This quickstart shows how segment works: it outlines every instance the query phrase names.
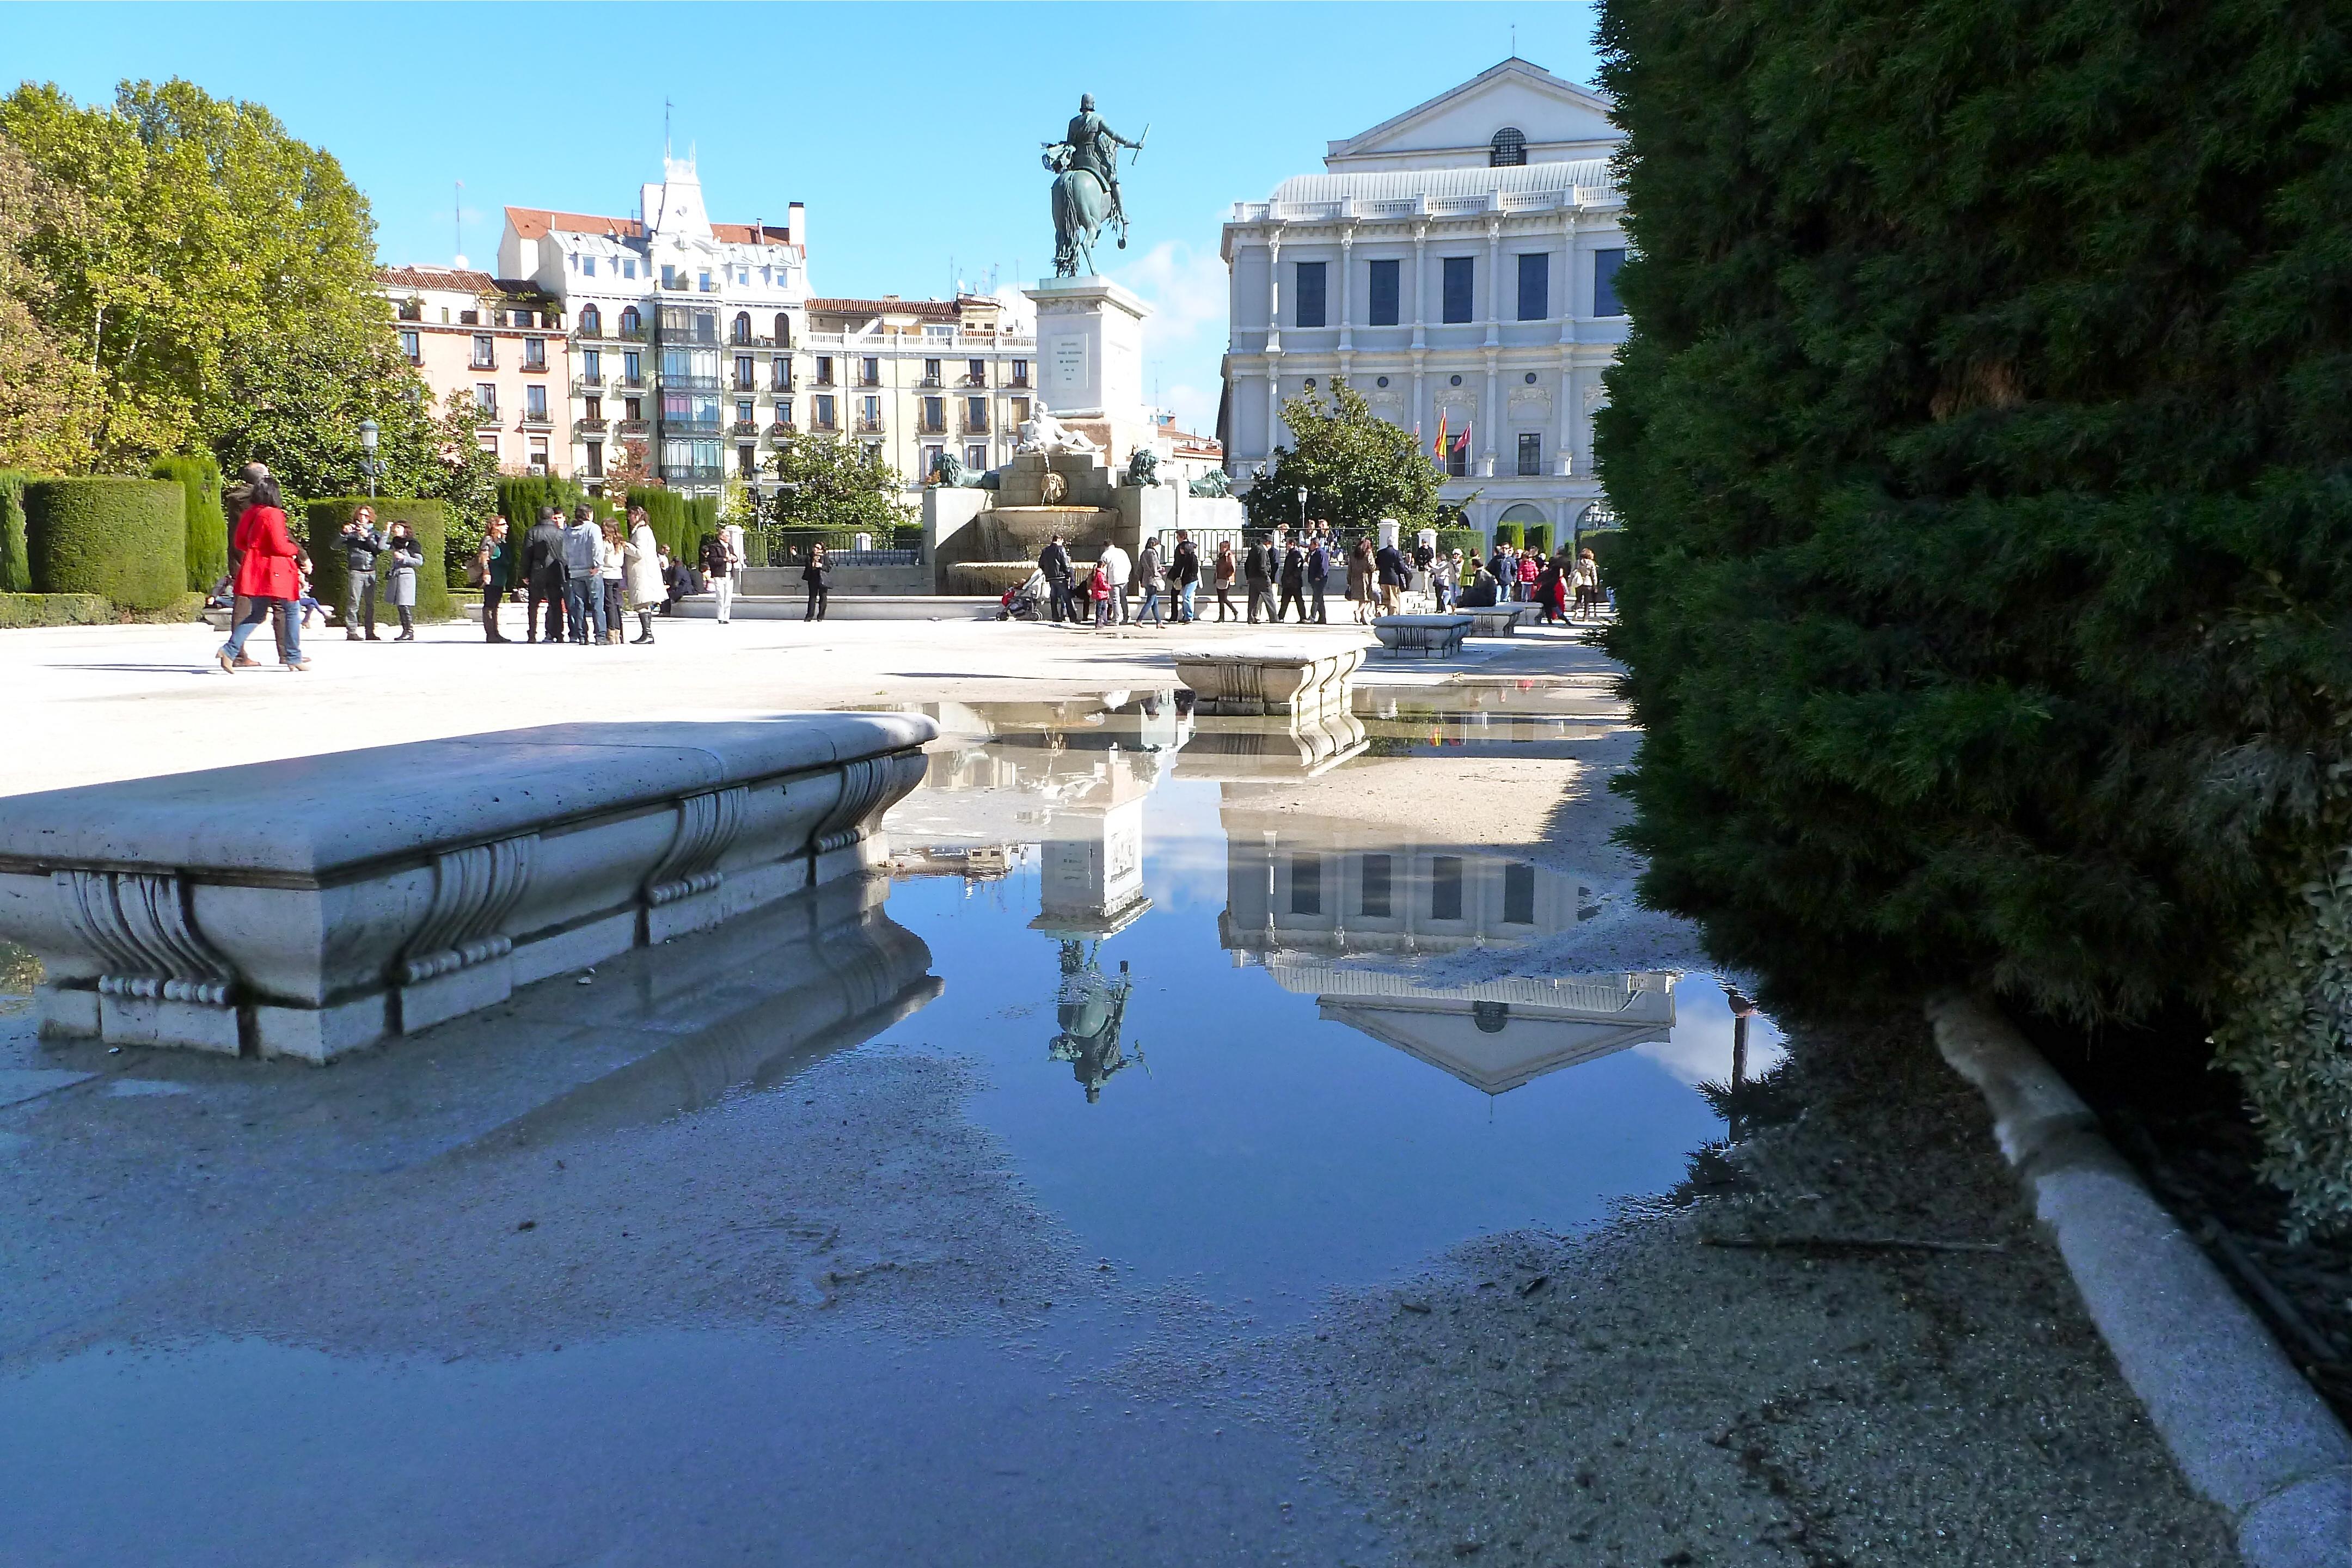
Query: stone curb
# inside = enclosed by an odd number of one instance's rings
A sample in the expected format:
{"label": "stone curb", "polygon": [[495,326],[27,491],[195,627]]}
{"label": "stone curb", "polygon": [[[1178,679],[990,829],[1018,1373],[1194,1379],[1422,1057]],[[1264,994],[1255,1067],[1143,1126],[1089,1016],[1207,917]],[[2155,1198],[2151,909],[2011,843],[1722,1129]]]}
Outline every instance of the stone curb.
{"label": "stone curb", "polygon": [[2000,1145],[2032,1195],[2098,1329],[2192,1488],[2231,1515],[2241,1554],[2252,1568],[2352,1568],[2352,1439],[2207,1258],[2101,1135],[2092,1111],[1993,1005],[1978,996],[1947,994],[1930,999],[1926,1009],[1943,1058],[1986,1097]]}

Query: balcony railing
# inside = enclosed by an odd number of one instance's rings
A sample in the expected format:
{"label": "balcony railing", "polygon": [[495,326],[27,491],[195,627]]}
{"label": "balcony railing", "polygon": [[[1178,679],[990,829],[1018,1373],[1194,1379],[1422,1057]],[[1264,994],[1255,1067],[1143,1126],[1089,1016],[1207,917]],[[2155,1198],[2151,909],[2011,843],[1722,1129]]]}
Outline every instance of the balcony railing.
{"label": "balcony railing", "polygon": [[582,432],[602,432],[607,427],[608,420],[602,416],[585,416],[575,421],[575,428]]}
{"label": "balcony railing", "polygon": [[696,391],[716,393],[720,388],[720,378],[715,375],[675,374],[665,373],[660,379],[665,389],[691,392]]}
{"label": "balcony railing", "polygon": [[[935,422],[928,419],[918,422],[917,432],[921,435],[942,435],[947,433],[947,426],[944,421]],[[879,425],[877,421],[872,428],[879,429]]]}
{"label": "balcony railing", "polygon": [[737,377],[732,384],[732,390],[739,393],[752,393],[760,390],[755,377]]}
{"label": "balcony railing", "polygon": [[1013,389],[1027,390],[1031,384],[1029,378],[1024,373],[1015,372],[1010,378],[1007,384]]}
{"label": "balcony railing", "polygon": [[777,394],[790,394],[797,389],[797,382],[789,376],[780,382],[771,381],[768,390]]}
{"label": "balcony railing", "polygon": [[724,477],[724,469],[719,465],[682,465],[662,464],[659,468],[660,476],[667,483],[702,484],[719,484]]}
{"label": "balcony railing", "polygon": [[574,342],[643,342],[648,340],[648,328],[641,322],[634,328],[601,327],[595,330],[581,329],[571,334]]}
{"label": "balcony railing", "polygon": [[572,379],[571,389],[576,394],[593,395],[602,391],[608,378],[600,373],[596,375],[578,374]]}
{"label": "balcony railing", "polygon": [[535,411],[526,410],[522,416],[522,423],[527,426],[544,426],[551,425],[552,419],[548,410],[541,409]]}
{"label": "balcony railing", "polygon": [[855,426],[858,434],[879,434],[885,432],[885,424],[882,419],[859,417]]}
{"label": "balcony railing", "polygon": [[835,386],[836,383],[830,374],[819,374],[814,382],[814,385],[822,388],[830,388]]}
{"label": "balcony railing", "polygon": [[830,419],[818,419],[812,422],[811,428],[814,432],[833,433],[838,429],[836,423]]}
{"label": "balcony railing", "polygon": [[988,384],[987,375],[968,374],[960,378],[959,384],[967,387],[985,387]]}
{"label": "balcony railing", "polygon": [[495,356],[487,359],[477,357],[469,361],[469,368],[476,371],[495,371],[498,367]]}
{"label": "balcony railing", "polygon": [[475,423],[477,429],[493,428],[500,426],[501,422],[497,408],[493,405],[487,407],[477,407]]}
{"label": "balcony railing", "polygon": [[643,435],[648,431],[648,421],[642,418],[624,418],[615,422],[614,426],[616,433],[623,435]]}
{"label": "balcony railing", "polygon": [[646,383],[642,374],[625,374],[615,378],[614,384],[624,389],[639,389],[646,386]]}
{"label": "balcony railing", "polygon": [[715,437],[722,431],[722,423],[717,420],[702,420],[665,416],[660,423],[665,437]]}
{"label": "balcony railing", "polygon": [[772,349],[790,346],[771,336],[751,335],[739,336],[730,334],[727,340],[727,346]]}
{"label": "balcony railing", "polygon": [[730,429],[731,434],[740,437],[754,437],[760,432],[760,426],[756,420],[738,420],[730,423]]}
{"label": "balcony railing", "polygon": [[543,357],[535,361],[527,358],[521,362],[520,368],[525,373],[544,374],[550,369],[548,363]]}
{"label": "balcony railing", "polygon": [[396,308],[396,320],[404,322],[422,322],[422,305],[413,302],[404,302]]}
{"label": "balcony railing", "polygon": [[934,375],[924,375],[917,383],[918,387],[929,389],[940,387],[942,384],[940,377]]}
{"label": "balcony railing", "polygon": [[862,388],[880,388],[883,384],[878,375],[869,376],[861,374],[856,382],[856,385]]}
{"label": "balcony railing", "polygon": [[768,427],[768,432],[771,437],[783,437],[797,433],[797,426],[790,421],[779,420],[772,423]]}
{"label": "balcony railing", "polygon": [[975,421],[966,419],[961,423],[961,433],[967,436],[988,436],[991,432],[990,423],[985,420]]}

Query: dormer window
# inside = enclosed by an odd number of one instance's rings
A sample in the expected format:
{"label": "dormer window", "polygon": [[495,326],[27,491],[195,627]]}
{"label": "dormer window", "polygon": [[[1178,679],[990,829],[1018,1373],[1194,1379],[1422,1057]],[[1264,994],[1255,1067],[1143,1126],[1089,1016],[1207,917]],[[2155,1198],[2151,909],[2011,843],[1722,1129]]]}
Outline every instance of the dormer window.
{"label": "dormer window", "polygon": [[1520,166],[1526,164],[1526,138],[1521,131],[1514,127],[1506,127],[1496,132],[1490,143],[1490,166]]}

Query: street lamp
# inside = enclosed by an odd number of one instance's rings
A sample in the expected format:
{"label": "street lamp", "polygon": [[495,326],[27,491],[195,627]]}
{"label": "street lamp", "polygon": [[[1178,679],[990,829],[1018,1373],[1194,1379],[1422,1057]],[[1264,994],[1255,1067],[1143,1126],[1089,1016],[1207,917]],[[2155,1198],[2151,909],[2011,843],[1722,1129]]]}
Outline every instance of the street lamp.
{"label": "street lamp", "polygon": [[1308,493],[1307,489],[1302,487],[1297,492],[1299,504],[1300,522],[1300,533],[1304,535],[1306,520],[1305,515]]}
{"label": "street lamp", "polygon": [[362,419],[358,427],[358,434],[364,455],[360,465],[368,480],[370,500],[373,500],[377,479],[383,466],[376,457],[379,442],[379,426],[372,419]]}

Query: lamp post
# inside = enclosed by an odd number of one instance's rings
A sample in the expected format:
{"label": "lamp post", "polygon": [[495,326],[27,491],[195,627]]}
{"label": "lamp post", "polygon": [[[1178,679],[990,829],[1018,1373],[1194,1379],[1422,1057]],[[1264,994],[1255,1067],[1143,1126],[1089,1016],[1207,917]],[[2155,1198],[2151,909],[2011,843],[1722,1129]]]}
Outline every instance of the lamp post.
{"label": "lamp post", "polygon": [[1305,532],[1306,507],[1309,493],[1307,488],[1302,487],[1297,492],[1299,504],[1300,531],[1303,537]]}
{"label": "lamp post", "polygon": [[377,423],[372,419],[362,419],[358,427],[360,441],[364,454],[360,465],[368,480],[370,500],[374,498],[377,479],[383,466],[376,455],[378,449],[380,430]]}

